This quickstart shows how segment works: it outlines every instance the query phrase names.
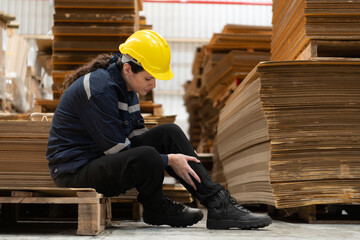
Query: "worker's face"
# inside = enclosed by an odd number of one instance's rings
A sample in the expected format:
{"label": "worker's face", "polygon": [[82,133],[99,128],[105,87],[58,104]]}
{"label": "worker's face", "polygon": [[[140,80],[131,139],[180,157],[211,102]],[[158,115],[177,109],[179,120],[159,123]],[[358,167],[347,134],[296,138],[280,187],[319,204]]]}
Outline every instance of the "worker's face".
{"label": "worker's face", "polygon": [[146,71],[142,71],[138,73],[133,73],[129,64],[125,63],[123,67],[123,71],[122,75],[126,82],[128,91],[134,91],[144,96],[154,88],[156,87],[156,79],[150,74]]}

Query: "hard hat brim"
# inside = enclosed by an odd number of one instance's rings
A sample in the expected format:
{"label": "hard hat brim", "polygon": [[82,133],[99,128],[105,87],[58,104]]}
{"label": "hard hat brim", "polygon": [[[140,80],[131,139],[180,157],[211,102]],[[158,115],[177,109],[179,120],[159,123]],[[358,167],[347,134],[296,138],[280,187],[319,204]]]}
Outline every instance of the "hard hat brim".
{"label": "hard hat brim", "polygon": [[174,75],[171,69],[169,68],[170,69],[166,72],[162,73],[152,73],[151,71],[147,71],[145,68],[145,70],[152,75],[155,79],[162,80],[171,80],[174,76]]}

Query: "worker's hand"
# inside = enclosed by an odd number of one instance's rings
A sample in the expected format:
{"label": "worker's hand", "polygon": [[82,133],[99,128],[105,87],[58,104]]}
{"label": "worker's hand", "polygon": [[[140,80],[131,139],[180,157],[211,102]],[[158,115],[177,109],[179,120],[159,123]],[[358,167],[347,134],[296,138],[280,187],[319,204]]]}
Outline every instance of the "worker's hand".
{"label": "worker's hand", "polygon": [[182,154],[169,154],[168,157],[168,165],[173,169],[175,173],[196,190],[196,187],[191,177],[191,176],[197,181],[201,184],[201,181],[199,177],[195,172],[190,166],[187,161],[192,161],[197,163],[201,163],[200,162],[197,158],[190,156],[189,156]]}

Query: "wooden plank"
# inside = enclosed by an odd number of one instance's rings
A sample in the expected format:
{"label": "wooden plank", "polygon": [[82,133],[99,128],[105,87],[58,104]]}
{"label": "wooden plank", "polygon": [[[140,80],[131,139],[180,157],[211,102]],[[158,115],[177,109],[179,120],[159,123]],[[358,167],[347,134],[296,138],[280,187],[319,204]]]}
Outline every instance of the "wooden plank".
{"label": "wooden plank", "polygon": [[77,193],[80,192],[89,192],[95,195],[92,196],[96,196],[95,193],[96,193],[95,189],[91,188],[71,188],[51,187],[37,187],[33,186],[35,187],[0,187],[0,191],[3,192],[7,192],[11,193],[11,191],[23,191],[21,192],[27,191],[34,192],[38,192],[42,194],[49,195],[54,197],[58,196],[73,197],[78,197]]}
{"label": "wooden plank", "polygon": [[[90,202],[79,204],[78,209],[78,224],[77,235],[97,235],[105,229],[105,221],[106,217],[100,215],[106,213],[106,211],[100,209],[107,206],[103,203],[100,204],[98,200],[97,202],[90,203]],[[81,199],[93,198],[94,196],[99,195],[96,193],[78,192],[78,197]],[[103,220],[103,222],[100,221]]]}
{"label": "wooden plank", "polygon": [[314,60],[322,58],[332,58],[336,60],[335,58],[342,58],[352,60],[360,60],[360,41],[338,41],[310,40],[308,44],[304,50],[300,54],[297,58],[297,60]]}
{"label": "wooden plank", "polygon": [[43,113],[50,112],[55,112],[56,108],[59,103],[60,100],[58,99],[51,100],[45,99],[36,99],[35,103],[38,107],[38,112],[45,112]]}
{"label": "wooden plank", "polygon": [[54,26],[53,29],[52,27],[54,36],[123,36],[127,37],[133,33],[134,31],[134,26],[94,26],[90,27],[84,26]]}
{"label": "wooden plank", "polygon": [[19,204],[19,203],[26,204],[92,204],[96,203],[100,200],[99,199],[95,199],[92,197],[84,198],[64,197],[40,197],[42,198],[34,197],[15,197],[11,196],[13,197],[0,197],[0,203],[4,203]]}
{"label": "wooden plank", "polygon": [[[61,85],[65,78],[65,75],[70,74],[74,72],[74,69],[78,68],[81,65],[83,65],[88,63],[99,55],[105,53],[103,52],[93,51],[89,52],[83,51],[60,51],[53,53],[52,58],[53,68],[53,72],[52,76],[54,81],[54,85],[60,83]],[[65,72],[61,75],[60,73],[61,71]],[[63,68],[62,70],[60,69]]]}
{"label": "wooden plank", "polygon": [[99,45],[100,41],[87,41],[89,42],[81,41],[55,41],[53,44],[53,50],[56,51],[93,51],[114,52],[118,52],[119,42],[124,42],[126,38],[115,41],[102,41]]}
{"label": "wooden plank", "polygon": [[163,105],[154,103],[151,101],[141,101],[140,104],[140,109],[143,114],[149,113],[153,115],[154,116],[161,116],[163,115],[163,111],[162,106]]}
{"label": "wooden plank", "polygon": [[133,25],[135,21],[134,10],[122,10],[120,9],[116,11],[112,9],[106,10],[96,9],[92,10],[90,9],[80,10],[78,9],[70,11],[66,9],[62,10],[63,9],[58,9],[54,15],[54,26],[60,26],[66,24],[72,24],[76,26],[81,26],[80,23],[87,25],[94,24],[102,25],[106,26],[110,24],[115,26],[115,24],[123,26],[129,26]]}
{"label": "wooden plank", "polygon": [[0,11],[0,20],[5,23],[9,23],[17,18],[16,17],[16,16],[4,13],[3,11]]}
{"label": "wooden plank", "polygon": [[107,9],[114,9],[133,8],[134,6],[134,0],[125,0],[121,1],[111,0],[102,0],[104,1],[98,0],[80,0],[76,1],[66,0],[55,0],[54,3],[55,10],[59,8],[86,8]]}

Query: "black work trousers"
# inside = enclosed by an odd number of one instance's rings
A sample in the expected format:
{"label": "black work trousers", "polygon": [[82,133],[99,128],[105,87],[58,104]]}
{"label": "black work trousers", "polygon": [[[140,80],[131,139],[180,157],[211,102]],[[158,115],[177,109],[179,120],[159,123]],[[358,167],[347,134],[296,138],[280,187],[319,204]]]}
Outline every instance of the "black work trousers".
{"label": "black work trousers", "polygon": [[73,173],[66,174],[55,179],[56,185],[60,187],[90,187],[95,189],[106,196],[116,196],[134,187],[139,191],[138,199],[144,206],[148,205],[155,206],[159,201],[162,195],[162,186],[165,170],[172,176],[180,181],[191,194],[203,204],[210,197],[215,194],[223,188],[220,184],[214,183],[201,163],[197,163],[190,161],[188,163],[201,179],[201,184],[194,179],[197,189],[195,190],[178,176],[175,173],[169,165],[165,169],[161,154],[179,153],[191,156],[198,157],[184,133],[176,124],[164,124],[156,127],[139,136],[135,137],[131,140],[131,148],[114,154],[103,156],[90,162]]}

